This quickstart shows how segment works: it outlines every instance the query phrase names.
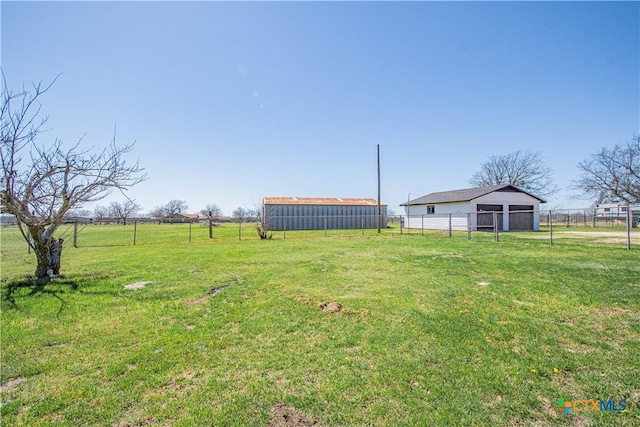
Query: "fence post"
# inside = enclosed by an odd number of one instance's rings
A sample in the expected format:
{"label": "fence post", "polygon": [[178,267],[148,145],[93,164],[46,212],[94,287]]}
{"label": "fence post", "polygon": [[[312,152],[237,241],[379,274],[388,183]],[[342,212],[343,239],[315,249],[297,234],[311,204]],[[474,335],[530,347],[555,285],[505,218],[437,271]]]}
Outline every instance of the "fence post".
{"label": "fence post", "polygon": [[283,221],[283,239],[286,239],[286,221]]}
{"label": "fence post", "polygon": [[361,215],[361,226],[362,236],[364,236],[364,215]]}
{"label": "fence post", "polygon": [[327,237],[327,219],[326,214],[324,217],[323,215],[324,229],[324,236]]}
{"label": "fence post", "polygon": [[137,221],[134,221],[134,228],[133,239],[133,243],[134,247],[136,245],[137,231]]}
{"label": "fence post", "polygon": [[77,242],[78,226],[78,222],[76,221],[75,220],[74,225],[73,243],[74,248],[77,248]]}
{"label": "fence post", "polygon": [[192,240],[192,221],[190,221],[189,224],[189,238],[188,240],[190,244]]}
{"label": "fence post", "polygon": [[627,249],[630,250],[631,248],[631,236],[630,232],[631,226],[631,219],[632,217],[630,213],[631,212],[631,208],[630,204],[627,204],[626,215],[626,224],[627,244]]}
{"label": "fence post", "polygon": [[423,237],[424,235],[424,214],[422,214],[421,217],[421,233]]}
{"label": "fence post", "polygon": [[495,211],[493,211],[493,216],[494,234],[494,238],[495,242],[498,242],[499,240],[498,225],[497,216],[497,212]]}
{"label": "fence post", "polygon": [[553,245],[553,225],[552,210],[549,210],[549,214],[548,218],[549,224],[549,233],[550,233],[549,237],[549,241],[550,245]]}
{"label": "fence post", "polygon": [[238,224],[239,222],[239,233],[238,231],[239,240],[241,240],[241,230],[242,220],[240,217]]}
{"label": "fence post", "polygon": [[449,213],[449,228],[448,232],[449,236],[447,237],[451,238],[452,236],[452,213]]}
{"label": "fence post", "polygon": [[467,213],[467,239],[470,240],[471,240],[471,228],[470,221],[471,213]]}

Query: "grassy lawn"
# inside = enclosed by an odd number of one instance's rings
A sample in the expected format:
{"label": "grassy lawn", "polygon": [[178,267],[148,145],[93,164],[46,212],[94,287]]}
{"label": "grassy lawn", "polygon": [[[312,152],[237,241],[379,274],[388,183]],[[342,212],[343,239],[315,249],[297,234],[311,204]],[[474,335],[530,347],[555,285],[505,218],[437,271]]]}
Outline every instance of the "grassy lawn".
{"label": "grassy lawn", "polygon": [[[439,233],[399,235],[395,229],[378,237],[371,230],[336,237],[315,231],[262,242],[252,235],[239,242],[237,225],[218,227],[211,241],[206,227],[193,226],[192,243],[188,243],[188,225],[138,225],[137,246],[132,245],[131,226],[91,226],[80,230],[77,249],[66,241],[61,276],[42,288],[28,282],[36,257],[29,255],[14,229],[2,229],[1,394],[2,425],[104,425],[108,426],[277,425],[372,425],[467,426],[640,425],[640,253],[637,245],[630,252],[621,245],[556,240],[553,246],[507,235],[497,244],[490,234],[467,241],[465,232],[446,239]],[[626,411],[572,411],[566,416],[553,408],[558,401],[626,399]],[[124,287],[144,281],[137,290]]]}

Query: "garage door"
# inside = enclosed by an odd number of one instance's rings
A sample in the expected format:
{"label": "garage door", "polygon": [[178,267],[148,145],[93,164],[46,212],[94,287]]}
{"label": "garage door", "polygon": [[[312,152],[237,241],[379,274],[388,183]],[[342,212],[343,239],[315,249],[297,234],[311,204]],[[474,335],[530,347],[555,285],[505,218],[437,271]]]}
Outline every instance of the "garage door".
{"label": "garage door", "polygon": [[509,205],[509,231],[533,231],[534,227],[534,218],[533,211],[534,207],[531,205]]}
{"label": "garage door", "polygon": [[498,230],[503,231],[503,206],[499,205],[477,204],[477,231],[494,231],[493,212],[498,212],[497,216],[497,220]]}

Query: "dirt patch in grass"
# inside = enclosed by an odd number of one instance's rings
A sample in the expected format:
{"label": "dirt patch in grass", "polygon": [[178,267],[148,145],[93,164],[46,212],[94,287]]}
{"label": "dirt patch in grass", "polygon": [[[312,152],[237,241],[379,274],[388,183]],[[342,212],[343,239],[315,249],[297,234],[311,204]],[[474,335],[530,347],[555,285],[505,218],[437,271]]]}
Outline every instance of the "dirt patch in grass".
{"label": "dirt patch in grass", "polygon": [[130,284],[124,285],[124,289],[131,290],[135,290],[144,288],[146,285],[152,283],[149,281],[140,281],[142,282],[138,282]]}
{"label": "dirt patch in grass", "polygon": [[318,304],[318,308],[319,308],[323,311],[328,314],[335,314],[339,313],[342,309],[342,305],[340,303],[336,302],[322,302]]}
{"label": "dirt patch in grass", "polygon": [[271,421],[268,427],[299,427],[320,426],[319,421],[310,418],[300,410],[292,406],[282,403],[278,403],[271,408]]}
{"label": "dirt patch in grass", "polygon": [[311,303],[311,299],[307,297],[303,296],[296,296],[295,295],[294,300],[302,304],[307,305]]}
{"label": "dirt patch in grass", "polygon": [[207,295],[205,295],[203,296],[193,300],[187,301],[184,303],[189,306],[191,305],[194,305],[202,303],[208,300],[209,296]]}
{"label": "dirt patch in grass", "polygon": [[577,342],[570,339],[566,338],[559,341],[559,347],[566,351],[570,353],[575,353],[582,354],[590,352],[594,350],[592,346],[582,343]]}
{"label": "dirt patch in grass", "polygon": [[[355,310],[355,309],[344,307],[339,303],[334,301],[332,302],[325,301],[317,304],[316,306],[321,310],[327,314],[354,314],[367,315],[370,313],[368,309]],[[299,303],[305,305],[309,305],[314,303],[309,297],[299,295],[294,297],[294,300]]]}
{"label": "dirt patch in grass", "polygon": [[[126,412],[122,416],[119,422],[115,424],[112,424],[112,427],[137,427],[150,426],[159,427],[167,425],[165,422],[159,423],[156,417],[147,418],[143,415],[138,407],[133,406],[128,408]],[[62,422],[62,419],[58,421]]]}
{"label": "dirt patch in grass", "polygon": [[578,394],[579,390],[576,386],[574,379],[574,375],[572,372],[564,370],[560,370],[552,375],[552,380],[561,391],[566,395],[573,395]]}
{"label": "dirt patch in grass", "polygon": [[0,392],[7,392],[11,391],[19,384],[24,382],[28,379],[27,378],[21,377],[17,377],[15,378],[9,379],[6,383],[0,386]]}
{"label": "dirt patch in grass", "polygon": [[627,408],[631,407],[636,408],[637,408],[640,403],[640,390],[634,390],[631,395],[631,396],[627,398]]}
{"label": "dirt patch in grass", "polygon": [[[627,238],[626,232],[608,231],[597,232],[593,231],[558,231],[554,228],[553,234],[555,238],[565,238],[582,239],[593,238],[595,242],[604,243],[625,243]],[[547,232],[534,236],[530,234],[523,235],[517,237],[521,237],[529,239],[540,239],[542,240],[550,238]],[[640,232],[632,231],[630,236],[632,242],[636,242],[640,236]],[[515,235],[519,235],[516,232]]]}
{"label": "dirt patch in grass", "polygon": [[615,305],[610,306],[596,306],[593,311],[602,318],[609,318],[609,317],[629,314],[631,313],[629,309]]}
{"label": "dirt patch in grass", "polygon": [[191,371],[186,370],[169,379],[167,383],[157,389],[150,391],[143,396],[143,400],[157,399],[158,398],[169,395],[177,396],[181,397],[196,389],[200,381],[196,373]]}
{"label": "dirt patch in grass", "polygon": [[118,424],[114,425],[117,427],[132,427],[153,426],[157,426],[157,419],[155,418],[150,418],[136,423],[126,422],[122,422]]}
{"label": "dirt patch in grass", "polygon": [[216,295],[217,294],[230,287],[230,285],[223,285],[225,286],[220,286],[212,289],[209,291],[204,295],[203,296],[193,300],[187,301],[184,303],[187,305],[194,305],[202,303],[206,301],[211,297]]}

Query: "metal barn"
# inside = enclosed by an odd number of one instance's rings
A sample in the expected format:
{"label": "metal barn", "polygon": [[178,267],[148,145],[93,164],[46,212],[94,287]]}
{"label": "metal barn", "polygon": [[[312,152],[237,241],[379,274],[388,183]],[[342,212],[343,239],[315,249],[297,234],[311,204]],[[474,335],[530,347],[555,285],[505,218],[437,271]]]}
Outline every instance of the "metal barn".
{"label": "metal barn", "polygon": [[[263,206],[264,222],[269,229],[274,231],[303,230],[359,229],[372,229],[378,227],[378,201],[371,198],[324,198],[302,197],[265,197]],[[380,204],[381,228],[387,228],[387,204]]]}

